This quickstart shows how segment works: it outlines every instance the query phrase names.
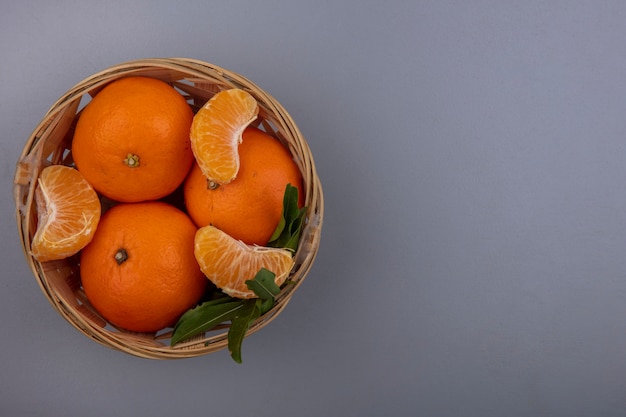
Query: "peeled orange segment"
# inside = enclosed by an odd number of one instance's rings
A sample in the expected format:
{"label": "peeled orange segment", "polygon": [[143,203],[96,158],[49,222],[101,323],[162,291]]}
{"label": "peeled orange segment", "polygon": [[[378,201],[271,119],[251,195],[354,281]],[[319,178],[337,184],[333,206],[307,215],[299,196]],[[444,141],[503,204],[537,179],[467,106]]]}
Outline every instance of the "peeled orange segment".
{"label": "peeled orange segment", "polygon": [[228,89],[215,94],[194,116],[190,132],[190,136],[193,154],[204,175],[211,181],[217,184],[227,184],[236,177],[239,170],[239,162],[238,147],[242,140],[242,133],[249,124],[257,118],[259,110],[258,104],[252,95],[241,89]]}
{"label": "peeled orange segment", "polygon": [[97,193],[78,170],[65,166],[53,165],[45,168],[41,171],[35,193],[35,198],[38,214],[38,222],[37,229],[31,244],[31,252],[34,258],[40,261],[46,261],[62,259],[75,254],[90,242],[95,232],[101,216],[101,206]]}
{"label": "peeled orange segment", "polygon": [[201,228],[196,232],[194,253],[202,271],[207,277],[212,282],[225,293],[233,297],[242,298],[252,298],[256,297],[253,291],[248,289],[245,280],[252,280],[261,268],[267,269],[275,274],[275,282],[278,286],[282,285],[288,276],[294,264],[292,253],[285,249],[264,247],[246,244],[233,238],[216,227],[210,225]]}

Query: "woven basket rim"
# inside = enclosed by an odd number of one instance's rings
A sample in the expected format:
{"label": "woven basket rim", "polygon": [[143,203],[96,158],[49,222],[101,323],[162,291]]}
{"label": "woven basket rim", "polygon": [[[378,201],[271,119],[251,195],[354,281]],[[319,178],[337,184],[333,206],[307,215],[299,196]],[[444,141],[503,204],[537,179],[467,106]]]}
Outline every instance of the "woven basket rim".
{"label": "woven basket rim", "polygon": [[147,335],[128,332],[116,329],[94,311],[80,288],[78,266],[74,256],[64,260],[40,263],[30,256],[30,241],[34,233],[37,213],[34,198],[37,177],[44,166],[51,164],[67,164],[71,157],[68,147],[71,143],[71,129],[79,115],[83,98],[94,95],[105,85],[115,79],[136,75],[146,75],[161,79],[176,87],[196,108],[218,90],[235,87],[245,89],[258,100],[260,108],[258,126],[276,137],[289,147],[303,175],[308,212],[298,251],[295,255],[296,265],[289,279],[294,283],[284,286],[276,300],[275,307],[251,325],[246,335],[254,333],[273,321],[283,310],[308,273],[316,257],[320,242],[324,208],[322,188],[308,144],[289,114],[277,100],[248,79],[236,73],[204,61],[188,58],[148,58],[122,62],[99,71],[85,78],[66,91],[49,109],[28,138],[16,165],[14,184],[15,215],[23,251],[28,264],[46,298],[58,313],[77,330],[104,346],[136,356],[153,359],[174,359],[198,356],[218,351],[227,347],[226,329],[196,337],[172,347],[167,344],[168,333]]}

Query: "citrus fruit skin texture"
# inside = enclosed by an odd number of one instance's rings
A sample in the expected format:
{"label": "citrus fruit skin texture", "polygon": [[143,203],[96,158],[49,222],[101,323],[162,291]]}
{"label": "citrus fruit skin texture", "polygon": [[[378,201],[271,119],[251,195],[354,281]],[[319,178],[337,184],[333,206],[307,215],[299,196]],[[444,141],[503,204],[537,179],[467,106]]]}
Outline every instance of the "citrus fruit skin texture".
{"label": "citrus fruit skin texture", "polygon": [[256,297],[253,291],[249,290],[244,281],[252,280],[262,267],[275,273],[275,282],[279,287],[284,283],[294,265],[294,261],[291,252],[285,249],[264,247],[253,245],[247,245],[240,241],[233,238],[217,228],[209,225],[201,228],[196,232],[194,243],[195,247],[194,252],[201,269],[208,279],[225,293],[233,297],[246,299]]}
{"label": "citrus fruit skin texture", "polygon": [[198,227],[212,225],[247,244],[266,245],[277,225],[282,214],[284,192],[288,182],[299,189],[299,206],[302,207],[304,203],[302,176],[288,149],[276,139],[255,127],[247,127],[243,133],[243,140],[239,147],[240,167],[237,177],[230,183],[211,189],[199,166],[194,164],[184,184],[185,205],[190,216]]}
{"label": "citrus fruit skin texture", "polygon": [[186,214],[173,206],[162,202],[153,201],[138,203],[122,203],[108,210],[103,216],[93,240],[82,250],[80,262],[80,274],[86,296],[98,312],[111,323],[124,329],[137,332],[155,332],[171,325],[188,309],[194,306],[203,294],[208,281],[199,268],[194,256],[194,239],[196,228]]}
{"label": "citrus fruit skin texture", "polygon": [[256,119],[259,111],[258,104],[252,95],[244,90],[235,88],[219,92],[212,97],[194,116],[190,132],[192,148],[196,160],[203,174],[210,180],[219,184],[227,184],[237,176],[240,164],[237,146],[242,142],[242,133],[249,124]]}
{"label": "citrus fruit skin texture", "polygon": [[72,155],[78,169],[96,190],[114,201],[133,202],[158,199],[171,193],[182,183],[193,161],[189,132],[194,113],[183,97],[171,86],[160,80],[144,77],[129,77],[116,80],[104,87],[85,107],[79,117],[72,142]]}
{"label": "citrus fruit skin texture", "polygon": [[31,244],[31,255],[40,262],[61,259],[74,255],[90,242],[94,235],[101,216],[101,205],[96,192],[77,170],[66,166],[58,165],[52,165],[43,169],[39,176],[35,195],[38,217],[37,229]]}

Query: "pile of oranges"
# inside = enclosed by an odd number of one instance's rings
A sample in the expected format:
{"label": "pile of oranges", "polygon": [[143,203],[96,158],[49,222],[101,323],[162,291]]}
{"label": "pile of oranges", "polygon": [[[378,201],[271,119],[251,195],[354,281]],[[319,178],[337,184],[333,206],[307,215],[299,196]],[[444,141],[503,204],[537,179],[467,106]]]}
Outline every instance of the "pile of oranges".
{"label": "pile of oranges", "polygon": [[277,286],[283,284],[294,264],[292,252],[285,249],[268,247],[268,242],[281,218],[285,187],[289,184],[299,189],[299,207],[304,203],[302,176],[290,152],[278,140],[252,125],[260,110],[253,96],[241,89],[224,90],[216,94],[195,114],[183,96],[169,84],[156,79],[138,76],[118,79],[105,86],[85,107],[78,118],[72,142],[71,153],[75,167],[51,165],[41,171],[35,193],[38,215],[37,229],[31,244],[31,255],[41,263],[75,256],[79,259],[81,281],[87,298],[97,311],[114,326],[134,332],[155,332],[174,324],[182,314],[200,301],[210,280],[220,291],[233,297],[250,298],[256,296],[244,284],[262,268],[273,271]]}

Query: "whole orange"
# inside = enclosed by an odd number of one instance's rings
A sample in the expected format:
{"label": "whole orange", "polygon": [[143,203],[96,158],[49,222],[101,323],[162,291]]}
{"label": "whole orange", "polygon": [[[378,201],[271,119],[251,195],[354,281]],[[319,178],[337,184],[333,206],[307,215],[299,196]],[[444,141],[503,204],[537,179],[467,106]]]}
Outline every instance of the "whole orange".
{"label": "whole orange", "polygon": [[256,128],[248,127],[243,133],[243,140],[238,149],[240,161],[240,167],[236,178],[229,183],[217,186],[209,182],[196,163],[192,168],[184,184],[185,205],[190,216],[199,228],[211,224],[233,237],[247,244],[266,245],[281,218],[284,192],[288,182],[299,189],[299,206],[303,207],[304,199],[302,176],[289,150],[275,138]]}
{"label": "whole orange", "polygon": [[182,183],[193,162],[189,133],[194,113],[184,98],[170,85],[160,80],[146,77],[128,77],[116,80],[104,87],[85,107],[79,117],[73,138],[71,150],[77,168],[95,189],[111,199],[122,202],[134,202],[158,199],[171,193]]}
{"label": "whole orange", "polygon": [[197,228],[185,213],[171,205],[156,201],[118,204],[105,212],[101,219],[93,239],[82,251],[80,261],[80,273],[83,286],[87,298],[99,313],[114,325],[134,332],[154,332],[171,325],[188,309],[196,304],[204,292],[208,281],[200,269],[194,255],[194,238]]}

